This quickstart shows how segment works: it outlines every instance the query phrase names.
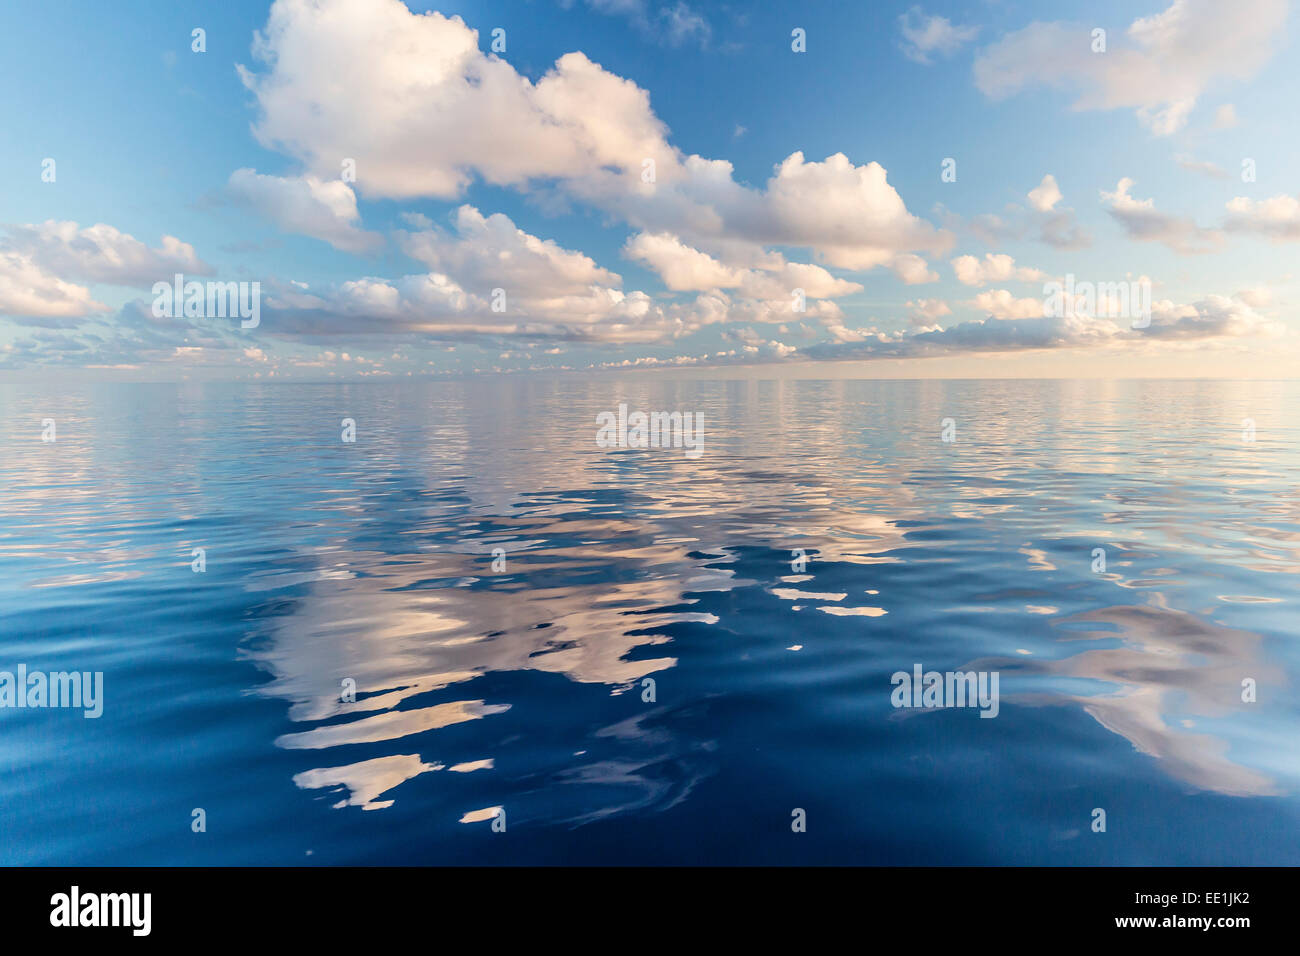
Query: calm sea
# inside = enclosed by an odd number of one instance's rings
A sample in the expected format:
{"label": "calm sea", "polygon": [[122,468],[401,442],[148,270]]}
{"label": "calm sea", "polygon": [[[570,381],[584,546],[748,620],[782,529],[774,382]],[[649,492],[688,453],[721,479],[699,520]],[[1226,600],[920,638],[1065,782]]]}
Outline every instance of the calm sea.
{"label": "calm sea", "polygon": [[[73,708],[0,707],[0,861],[9,864],[673,863],[1300,864],[1300,641],[1300,385],[1274,382],[1078,381],[939,382],[634,380],[576,377],[395,384],[0,387],[0,671],[103,673],[102,717]],[[595,416],[631,409],[702,415],[702,450],[599,448]],[[894,673],[997,673],[997,707],[896,707]]]}

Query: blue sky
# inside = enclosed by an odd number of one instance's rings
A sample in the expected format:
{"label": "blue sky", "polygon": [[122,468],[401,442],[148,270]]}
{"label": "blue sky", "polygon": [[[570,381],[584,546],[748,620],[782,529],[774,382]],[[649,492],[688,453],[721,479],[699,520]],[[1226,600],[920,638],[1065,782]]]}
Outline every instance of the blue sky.
{"label": "blue sky", "polygon": [[[678,0],[576,0],[403,6],[398,0],[94,4],[52,1],[8,3],[0,13],[0,57],[7,64],[0,169],[10,187],[0,201],[0,376],[317,378],[563,368],[793,366],[856,374],[1292,374],[1294,351],[1300,165],[1293,11],[1284,0],[1126,3],[716,4]],[[154,285],[179,271],[196,280],[259,282],[260,325],[246,329],[226,318],[153,316]],[[1150,326],[1080,307],[1063,316],[1043,315],[1044,283],[1069,276],[1097,283],[1151,281]],[[1094,51],[1093,28],[1106,29],[1106,51]],[[805,31],[806,51],[792,51],[792,30]],[[505,50],[492,52],[493,29],[504,29]],[[193,29],[204,30],[205,51],[191,50]],[[954,182],[940,176],[946,158],[956,160]],[[45,159],[55,160],[54,182],[42,181]]]}

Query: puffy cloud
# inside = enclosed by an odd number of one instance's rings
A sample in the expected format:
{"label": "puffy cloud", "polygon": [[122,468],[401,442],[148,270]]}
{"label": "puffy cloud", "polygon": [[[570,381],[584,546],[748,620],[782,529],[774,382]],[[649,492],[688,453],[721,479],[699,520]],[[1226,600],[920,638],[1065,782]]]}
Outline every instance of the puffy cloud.
{"label": "puffy cloud", "polygon": [[[806,318],[836,319],[840,310],[825,298],[861,291],[861,285],[837,278],[818,265],[788,262],[776,252],[753,258],[755,268],[727,264],[669,234],[640,234],[629,240],[625,253],[654,267],[673,292],[693,291],[701,293],[688,302],[618,289],[623,279],[583,254],[524,232],[502,213],[488,216],[465,204],[454,213],[452,229],[431,228],[396,233],[402,251],[432,271],[393,279],[364,277],[319,290],[296,284],[273,286],[263,308],[264,326],[274,336],[348,336],[360,340],[381,333],[431,340],[548,340],[632,343],[666,342],[714,323],[779,323],[795,316],[797,288],[803,291]],[[723,247],[731,251],[748,252],[746,246]]]}
{"label": "puffy cloud", "polygon": [[506,312],[493,312],[491,295],[470,293],[446,274],[411,274],[397,279],[369,277],[346,281],[324,289],[281,288],[264,298],[262,326],[270,334],[300,338],[324,336],[366,341],[377,335],[403,335],[415,339],[448,340],[527,335],[565,337],[573,330],[616,315],[625,296],[616,290],[591,290],[585,294],[552,299],[553,308],[569,307],[566,327],[548,324],[538,312],[525,312],[521,304],[505,298]]}
{"label": "puffy cloud", "polygon": [[819,266],[805,263],[789,263],[782,260],[766,271],[753,269],[745,271],[739,286],[739,293],[747,297],[761,299],[788,299],[797,288],[808,298],[821,299],[843,297],[863,290],[863,286],[858,283],[838,278]]}
{"label": "puffy cloud", "polygon": [[1287,195],[1280,195],[1258,201],[1245,197],[1234,198],[1226,204],[1227,214],[1225,228],[1234,232],[1248,233],[1268,238],[1276,242],[1300,240],[1300,198]]}
{"label": "puffy cloud", "polygon": [[618,188],[602,192],[599,176],[572,187],[646,232],[672,232],[703,248],[729,247],[728,261],[765,258],[764,246],[777,245],[809,248],[820,262],[838,268],[864,270],[885,265],[915,276],[915,259],[903,258],[915,252],[942,253],[952,246],[952,235],[911,214],[878,162],[857,166],[841,153],[819,161],[807,161],[802,152],[794,152],[778,165],[762,191],[742,187],[733,180],[731,163],[689,157],[666,178],[661,164],[657,184],[630,189]]}
{"label": "puffy cloud", "polygon": [[1135,182],[1125,176],[1119,182],[1114,192],[1101,191],[1101,197],[1109,206],[1108,213],[1125,228],[1129,238],[1139,241],[1159,241],[1179,254],[1198,254],[1214,251],[1223,245],[1223,235],[1218,231],[1200,227],[1192,219],[1173,216],[1159,212],[1152,199],[1138,200],[1131,196],[1129,191]]}
{"label": "puffy cloud", "polygon": [[1153,303],[1151,323],[1143,332],[1149,337],[1164,339],[1198,340],[1221,338],[1240,338],[1258,336],[1279,336],[1286,330],[1283,324],[1259,313],[1256,308],[1243,299],[1211,295],[1190,305],[1176,305],[1169,301]]}
{"label": "puffy cloud", "polygon": [[683,243],[679,237],[668,233],[639,233],[628,240],[624,248],[625,254],[630,258],[645,263],[658,274],[671,291],[699,291],[739,286],[744,269],[730,268],[706,253]]}
{"label": "puffy cloud", "polygon": [[[843,315],[824,317],[823,324],[834,343],[854,343],[886,336],[875,327],[865,328],[850,328],[845,324]],[[817,348],[816,344],[812,348]]]}
{"label": "puffy cloud", "polygon": [[1012,256],[1004,254],[986,254],[982,261],[973,255],[964,255],[951,260],[955,277],[963,284],[971,286],[982,286],[991,282],[1002,282],[1014,279],[1027,282],[1040,281],[1046,277],[1045,273],[1038,269],[1016,266]]}
{"label": "puffy cloud", "polygon": [[796,312],[795,300],[790,296],[767,298],[733,297],[720,291],[701,294],[690,304],[671,307],[692,329],[715,323],[755,323],[768,324],[787,323],[795,319],[806,319],[825,322],[841,322],[844,314],[834,301],[804,299],[802,312]]}
{"label": "puffy cloud", "polygon": [[888,184],[886,171],[878,162],[856,167],[842,154],[834,154],[822,162],[805,162],[802,152],[795,152],[781,164],[767,186],[766,200],[753,223],[770,243],[811,247],[830,265],[851,269],[867,269],[893,261],[898,252],[915,251],[945,252],[952,240],[931,225],[909,213],[898,193]]}
{"label": "puffy cloud", "polygon": [[[590,155],[591,138],[581,122],[564,123],[558,112],[547,115],[541,102],[555,99],[555,86],[591,88],[592,63],[573,53],[536,87],[505,61],[479,52],[476,34],[457,17],[412,14],[399,0],[278,0],[271,7],[266,28],[255,36],[253,54],[269,66],[269,72],[256,75],[241,67],[241,78],[256,97],[262,113],[253,130],[260,142],[298,158],[320,180],[338,176],[343,159],[355,160],[359,189],[367,195],[397,198],[458,196],[474,172],[496,185],[520,184],[531,177],[579,175],[606,157]],[[648,121],[648,102],[636,108],[634,86],[615,99],[610,109],[634,107],[613,147],[630,146],[639,122]],[[662,138],[659,128],[642,128],[645,141]],[[600,126],[608,111],[589,125]]]}
{"label": "puffy cloud", "polygon": [[[333,287],[317,291],[296,285],[272,290],[263,303],[263,327],[272,334],[318,334],[325,335],[436,331],[440,329],[476,333],[493,320],[489,298],[471,295],[444,274],[407,275],[397,280],[368,277],[343,282]],[[514,319],[498,317],[495,324],[508,328],[516,324]]]}
{"label": "puffy cloud", "polygon": [[1009,290],[999,289],[979,293],[972,301],[972,305],[995,319],[1022,319],[1042,316],[1044,312],[1043,298],[1016,298]]}
{"label": "puffy cloud", "polygon": [[922,257],[908,253],[902,253],[893,257],[887,264],[891,271],[906,285],[915,285],[936,281],[940,278],[937,273],[930,269],[927,262]]}
{"label": "puffy cloud", "polygon": [[383,244],[382,236],[360,229],[356,196],[351,187],[341,179],[322,180],[312,176],[286,178],[260,174],[245,167],[234,172],[229,179],[228,191],[236,200],[249,206],[284,230],[323,240],[341,251],[356,253],[373,252]]}
{"label": "puffy cloud", "polygon": [[[95,299],[83,282],[130,286],[150,286],[159,281],[170,281],[177,272],[192,276],[211,274],[212,268],[197,257],[192,246],[172,236],[164,236],[159,247],[151,247],[132,236],[104,223],[81,228],[76,222],[50,220],[43,223],[6,226],[0,244],[0,314],[21,325],[80,326],[82,320],[110,310],[107,305]],[[78,332],[42,341],[65,343],[56,350],[63,356],[98,353],[102,337],[74,338],[88,333]],[[125,328],[132,324],[118,315]]]}
{"label": "puffy cloud", "polygon": [[399,235],[403,251],[436,271],[393,279],[364,277],[318,291],[296,284],[273,289],[264,306],[264,325],[272,334],[294,336],[334,336],[364,338],[377,334],[395,334],[438,341],[499,338],[647,343],[670,340],[709,324],[737,318],[737,305],[721,292],[698,296],[693,302],[665,302],[639,291],[620,291],[621,277],[596,265],[590,258],[519,230],[509,218],[500,214],[485,217],[472,206],[462,206],[455,215],[455,235],[437,229]]}
{"label": "puffy cloud", "polygon": [[915,327],[932,327],[936,321],[943,316],[951,314],[951,309],[946,301],[937,299],[921,299],[913,301],[909,301],[904,305],[908,312],[909,324]]}
{"label": "puffy cloud", "polygon": [[888,264],[900,253],[941,253],[951,247],[951,237],[910,213],[878,163],[857,166],[841,153],[810,163],[797,151],[780,164],[762,192],[737,183],[730,162],[684,154],[668,142],[666,126],[653,112],[647,92],[577,52],[564,55],[536,83],[517,73],[510,63],[479,51],[476,34],[457,17],[413,13],[398,0],[277,0],[253,50],[266,72],[240,71],[262,112],[253,129],[260,142],[301,160],[311,177],[335,179],[344,158],[356,161],[357,188],[363,196],[457,198],[475,178],[500,187],[552,189],[613,214],[643,231],[675,233],[697,246],[724,242],[808,247],[826,265],[859,270]]}
{"label": "puffy cloud", "polygon": [[1046,174],[1039,185],[1030,191],[1027,196],[1032,207],[1040,212],[1050,212],[1053,208],[1062,198],[1062,194],[1053,175]]}
{"label": "puffy cloud", "polygon": [[915,62],[927,65],[931,63],[931,53],[949,57],[964,44],[974,39],[978,32],[978,27],[955,26],[946,18],[939,16],[927,16],[916,6],[897,18],[903,39],[901,46],[904,55]]}
{"label": "puffy cloud", "polygon": [[751,328],[746,327],[724,332],[723,338],[741,343],[741,353],[752,355],[765,354],[775,358],[781,358],[793,354],[797,349],[775,340],[768,340]]}
{"label": "puffy cloud", "polygon": [[454,218],[455,234],[432,228],[419,232],[399,234],[399,244],[406,254],[434,271],[454,275],[459,283],[485,297],[494,288],[504,288],[510,296],[534,301],[546,298],[584,293],[593,286],[621,286],[621,277],[599,266],[583,253],[564,249],[552,240],[543,240],[520,229],[506,216],[500,213],[485,216],[473,206],[463,205],[456,212]]}
{"label": "puffy cloud", "polygon": [[733,289],[743,298],[791,303],[797,289],[808,299],[841,297],[863,290],[860,284],[838,278],[820,266],[803,263],[790,263],[777,253],[767,254],[754,269],[730,266],[700,250],[687,245],[676,235],[640,233],[630,238],[623,249],[626,256],[643,262],[659,274],[668,288],[674,291],[703,291]]}
{"label": "puffy cloud", "polygon": [[152,248],[134,237],[106,224],[83,227],[72,221],[48,220],[40,224],[3,226],[5,235],[0,241],[0,250],[29,260],[37,267],[66,279],[130,286],[147,286],[180,272],[192,275],[211,275],[212,268],[197,257],[192,246],[166,234],[160,247]]}
{"label": "puffy cloud", "polygon": [[1036,22],[1006,36],[980,52],[973,67],[977,86],[990,98],[1001,99],[1034,85],[1080,88],[1075,110],[1134,108],[1140,121],[1156,135],[1170,135],[1182,127],[1198,98],[1220,78],[1245,78],[1254,74],[1270,59],[1288,13],[1286,0],[1242,0],[1228,5],[1217,0],[1175,0],[1164,12],[1132,21],[1122,38],[1111,36],[1104,54],[1091,51],[1091,25]]}
{"label": "puffy cloud", "polygon": [[65,324],[57,321],[81,317],[106,310],[107,306],[94,300],[87,288],[63,280],[40,268],[30,256],[12,252],[0,251],[0,315],[11,317],[25,324]]}

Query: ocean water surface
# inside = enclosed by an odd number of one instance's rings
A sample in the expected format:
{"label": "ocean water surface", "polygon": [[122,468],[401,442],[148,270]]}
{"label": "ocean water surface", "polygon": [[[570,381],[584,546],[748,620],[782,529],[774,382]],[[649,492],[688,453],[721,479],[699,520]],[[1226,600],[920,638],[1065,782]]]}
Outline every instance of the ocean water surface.
{"label": "ocean water surface", "polygon": [[[103,716],[67,709],[0,708],[0,861],[9,864],[1300,864],[1300,646],[1296,634],[1300,576],[1300,386],[1290,382],[637,380],[579,376],[420,383],[0,386],[0,670],[103,672]],[[634,410],[688,411],[703,415],[703,450],[599,448],[595,416],[624,402]],[[894,707],[891,674],[914,669],[998,673],[999,709]],[[342,441],[342,419],[355,421],[356,442]]]}

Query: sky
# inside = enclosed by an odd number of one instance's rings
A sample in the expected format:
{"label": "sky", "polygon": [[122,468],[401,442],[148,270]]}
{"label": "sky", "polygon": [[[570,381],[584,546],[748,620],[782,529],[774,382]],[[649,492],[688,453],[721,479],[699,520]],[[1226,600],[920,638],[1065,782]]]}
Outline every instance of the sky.
{"label": "sky", "polygon": [[[849,377],[1293,377],[1300,329],[1300,134],[1295,12],[1286,0],[901,3],[706,3],[701,0],[530,0],[409,6],[398,0],[302,0],[198,2],[19,0],[0,7],[0,57],[7,81],[0,117],[0,381],[346,379],[603,370]],[[207,284],[237,283],[256,320],[216,313]],[[190,312],[162,300],[178,275],[201,291]],[[1053,282],[1075,291],[1051,308]]]}

